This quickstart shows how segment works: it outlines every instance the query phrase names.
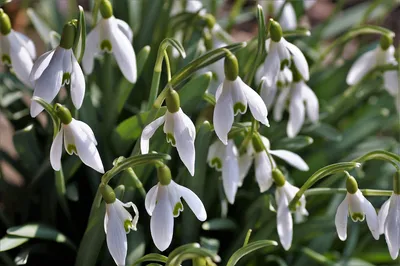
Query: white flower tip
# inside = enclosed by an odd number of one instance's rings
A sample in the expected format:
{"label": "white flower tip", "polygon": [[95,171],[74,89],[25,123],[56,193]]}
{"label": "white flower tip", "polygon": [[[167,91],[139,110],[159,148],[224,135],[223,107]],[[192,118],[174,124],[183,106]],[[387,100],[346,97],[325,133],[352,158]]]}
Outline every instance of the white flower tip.
{"label": "white flower tip", "polygon": [[380,236],[380,234],[379,230],[375,230],[371,231],[372,235],[375,240],[379,240]]}
{"label": "white flower tip", "polygon": [[32,100],[31,102],[30,113],[31,117],[35,118],[43,109],[36,101]]}
{"label": "white flower tip", "polygon": [[355,166],[356,167],[358,168],[361,167],[361,163],[356,163]]}
{"label": "white flower tip", "polygon": [[283,248],[284,248],[285,251],[288,251],[291,247],[291,243],[281,243]]}
{"label": "white flower tip", "polygon": [[345,241],[347,238],[347,234],[346,233],[344,234],[338,234],[338,236],[341,241]]}

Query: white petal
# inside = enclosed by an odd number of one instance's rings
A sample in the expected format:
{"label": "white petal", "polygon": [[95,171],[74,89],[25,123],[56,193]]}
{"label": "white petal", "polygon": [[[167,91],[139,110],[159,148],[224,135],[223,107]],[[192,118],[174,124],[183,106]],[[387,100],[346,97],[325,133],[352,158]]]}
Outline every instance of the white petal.
{"label": "white petal", "polygon": [[[51,103],[57,94],[60,89],[62,81],[63,73],[63,62],[65,49],[57,48],[47,68],[43,72],[41,76],[36,80],[35,85],[33,96],[37,96],[43,98],[46,102]],[[32,117],[36,117],[43,109],[41,105],[34,101],[32,101],[30,111]]]}
{"label": "white petal", "polygon": [[246,154],[241,155],[238,159],[239,171],[239,177],[240,181],[239,186],[241,186],[243,182],[244,179],[248,173],[250,169],[252,162],[253,159],[252,156],[246,153]]}
{"label": "white petal", "polygon": [[308,118],[314,123],[318,121],[319,117],[319,106],[318,99],[313,91],[303,82],[302,91],[302,96],[306,104],[306,109]]}
{"label": "white petal", "polygon": [[153,212],[156,205],[157,200],[158,186],[159,185],[155,185],[147,192],[145,200],[145,206],[146,210],[150,216],[151,216]]}
{"label": "white petal", "polygon": [[133,37],[133,33],[129,25],[124,21],[119,19],[115,19],[116,22],[120,31],[128,38],[129,42],[132,42]]}
{"label": "white petal", "polygon": [[377,240],[379,239],[379,224],[377,214],[375,209],[371,203],[366,199],[365,200],[363,204],[363,208],[366,216],[366,220],[369,228],[374,238]]}
{"label": "white petal", "polygon": [[198,196],[192,191],[189,189],[185,187],[178,185],[179,192],[181,196],[185,201],[196,216],[198,220],[203,221],[207,220],[207,214],[204,206],[202,202]]}
{"label": "white petal", "polygon": [[298,47],[286,41],[285,44],[286,48],[289,50],[292,55],[292,59],[293,59],[295,65],[299,72],[302,76],[305,81],[308,81],[309,79],[309,67],[306,59],[304,55]]}
{"label": "white petal", "polygon": [[[126,231],[126,234],[128,234],[131,229],[135,231],[137,230],[137,224],[139,217],[139,212],[137,206],[131,202],[123,203],[119,200],[117,199],[115,200],[119,203],[117,206],[119,215],[122,221],[123,219],[124,223],[127,219],[128,220],[132,223],[128,227],[128,231]],[[125,208],[130,208],[131,206],[133,210],[135,215],[133,219],[132,216]]]}
{"label": "white petal", "polygon": [[63,136],[63,129],[61,126],[61,129],[57,134],[52,143],[50,151],[50,161],[52,166],[54,170],[59,171],[61,167],[62,146]]}
{"label": "white petal", "polygon": [[289,97],[290,89],[291,88],[287,87],[283,89],[279,95],[276,102],[274,106],[274,120],[276,121],[280,121],[282,120],[283,112],[285,109],[288,97]]}
{"label": "white petal", "polygon": [[130,41],[118,27],[111,27],[112,31],[110,35],[110,39],[112,46],[112,51],[114,55],[120,69],[124,76],[128,81],[132,83],[136,83],[137,78],[137,74],[136,57],[134,50]]}
{"label": "white petal", "polygon": [[223,162],[222,177],[224,191],[228,201],[230,204],[234,204],[235,198],[239,184],[239,168],[237,158],[234,156],[227,156]]}
{"label": "white petal", "polygon": [[267,126],[269,126],[268,118],[267,117],[268,113],[267,108],[264,102],[260,96],[251,88],[246,84],[243,81],[241,87],[243,91],[246,96],[250,110],[254,118],[263,124]]}
{"label": "white petal", "polygon": [[394,70],[392,71],[385,71],[384,74],[384,88],[393,96],[400,94],[399,85],[398,81],[399,79],[398,71]]}
{"label": "white petal", "polygon": [[[365,219],[365,215],[363,207],[366,200],[364,196],[362,194],[360,190],[356,190],[358,191],[354,194],[352,194],[348,193],[348,197],[347,195],[349,208],[350,217],[351,217],[353,221],[362,221]],[[362,219],[358,218],[354,219],[354,214],[360,214],[364,217],[360,218]]]}
{"label": "white petal", "polygon": [[394,261],[398,256],[400,244],[400,229],[399,225],[400,217],[400,196],[393,194],[390,199],[389,211],[385,223],[385,237],[388,247],[391,256]]}
{"label": "white petal", "polygon": [[30,55],[31,59],[35,59],[36,57],[36,51],[35,46],[33,41],[25,35],[19,32],[13,31],[19,40],[22,45],[27,49]]}
{"label": "white petal", "polygon": [[104,173],[104,168],[99,154],[95,144],[91,139],[81,128],[78,124],[74,123],[74,119],[68,126],[69,126],[74,137],[75,145],[78,155],[84,164],[92,168],[100,173]]}
{"label": "white petal", "polygon": [[95,137],[94,133],[90,127],[90,126],[83,122],[78,120],[75,120],[75,123],[78,124],[82,131],[84,131],[90,139],[95,145],[97,145],[97,141]]}
{"label": "white petal", "polygon": [[55,49],[52,50],[47,52],[40,56],[35,62],[33,66],[29,77],[32,82],[40,77],[45,69],[47,68],[54,54],[55,50]]}
{"label": "white petal", "polygon": [[302,171],[307,171],[310,169],[309,168],[306,162],[298,155],[290,151],[284,150],[270,150],[269,152],[274,155],[280,158],[285,161],[289,164],[298,169]]}
{"label": "white petal", "polygon": [[366,73],[370,71],[371,69],[375,67],[376,58],[375,60],[376,55],[375,50],[372,50],[367,52],[358,58],[352,66],[349,71],[346,80],[347,84],[352,85],[353,85],[360,81]]}
{"label": "white petal", "polygon": [[291,138],[296,136],[299,132],[304,122],[305,114],[305,110],[303,102],[301,95],[301,87],[299,87],[300,83],[296,83],[293,92],[292,90],[292,95],[289,107],[289,119],[287,127],[287,135]]}
{"label": "white petal", "polygon": [[93,72],[95,55],[100,52],[100,32],[101,22],[99,22],[86,37],[85,51],[82,59],[82,63],[83,69],[86,74],[90,74]]}
{"label": "white petal", "polygon": [[117,212],[116,205],[114,204],[108,204],[107,207],[108,218],[107,227],[107,234],[106,236],[108,249],[115,262],[119,266],[125,266],[125,260],[127,252],[127,243],[126,234],[125,230],[124,225],[120,219]]}
{"label": "white petal", "polygon": [[160,186],[158,194],[159,196],[155,207],[152,215],[150,223],[151,233],[154,243],[159,250],[162,251],[166,250],[169,246],[172,240],[174,223],[173,212],[172,207],[168,199],[168,193],[164,187]]}
{"label": "white petal", "polygon": [[266,80],[268,86],[275,86],[277,80],[281,62],[279,57],[278,50],[279,46],[278,48],[279,43],[271,42],[270,46],[269,47],[269,51],[264,63],[264,76]]}
{"label": "white petal", "polygon": [[195,149],[194,144],[195,132],[193,122],[183,113],[181,109],[178,112],[174,113],[174,136],[176,143],[176,147],[179,155],[182,161],[185,165],[192,176],[194,176],[195,168]]}
{"label": "white petal", "polygon": [[[256,73],[254,77],[254,82],[258,87],[260,83],[262,78],[263,78],[264,74],[264,66],[262,65],[260,65],[257,69]],[[264,81],[265,83],[267,82],[265,81]]]}
{"label": "white petal", "polygon": [[302,1],[304,2],[303,5],[304,3],[304,8],[307,9],[311,8],[317,1],[318,0],[308,0],[306,1]]}
{"label": "white petal", "polygon": [[21,80],[26,86],[30,87],[32,86],[29,77],[31,71],[33,66],[32,58],[25,46],[22,46],[19,41],[17,35],[13,34],[14,31],[7,35],[10,43],[10,55],[11,63],[15,73],[19,80]]}
{"label": "white petal", "polygon": [[277,87],[276,85],[272,86],[268,86],[266,82],[264,81],[261,88],[260,93],[260,95],[265,104],[268,110],[269,109],[270,109],[275,99],[277,91]]}
{"label": "white petal", "polygon": [[258,183],[260,189],[260,193],[262,193],[268,190],[271,186],[273,182],[272,176],[272,172],[271,163],[269,160],[268,156],[265,151],[262,151],[255,154],[255,176]]}
{"label": "white petal", "polygon": [[[234,117],[233,108],[233,104],[231,96],[229,92],[229,88],[222,88],[222,93],[218,98],[215,105],[213,117],[213,121],[215,132],[220,140],[227,146],[227,135],[231,128],[233,123]],[[217,93],[218,95],[218,90]]]}
{"label": "white petal", "polygon": [[379,227],[379,234],[384,234],[384,227],[385,223],[388,213],[390,201],[390,198],[383,203],[383,204],[380,210],[379,211],[378,215]]}
{"label": "white petal", "polygon": [[295,30],[297,26],[297,20],[295,12],[293,6],[289,3],[287,3],[284,7],[282,14],[282,15],[279,21],[283,30]]}
{"label": "white petal", "polygon": [[[72,73],[72,58],[73,52],[72,48],[70,49],[64,49],[63,64],[63,72],[66,73]],[[66,81],[69,82],[70,82],[70,80]],[[64,48],[59,48],[62,49]]]}
{"label": "white petal", "polygon": [[347,195],[344,200],[342,202],[338,207],[335,217],[335,222],[337,233],[339,237],[340,240],[345,241],[347,237],[347,230],[348,204]]}
{"label": "white petal", "polygon": [[[63,125],[64,133],[64,145],[65,149],[69,155],[71,155],[76,152],[75,150],[68,148],[71,146],[75,147],[75,142],[73,134],[71,128],[68,126]],[[75,121],[77,121],[76,119]]]}
{"label": "white petal", "polygon": [[142,132],[140,145],[141,147],[141,153],[143,154],[147,154],[149,151],[149,140],[154,134],[157,129],[163,124],[165,120],[165,116],[162,116],[150,123],[144,128]]}
{"label": "white petal", "polygon": [[235,106],[236,104],[240,104],[245,108],[242,110],[238,109],[235,111],[234,109],[234,115],[236,115],[240,113],[244,114],[247,110],[247,98],[243,89],[244,86],[247,86],[241,79],[240,77],[236,77],[238,78],[234,81],[225,80],[224,82],[224,86],[228,89],[230,90],[231,95],[234,108],[235,110]]}
{"label": "white petal", "polygon": [[85,79],[82,70],[79,65],[73,53],[72,56],[72,63],[71,84],[71,95],[72,101],[75,107],[78,109],[81,107],[84,97],[85,93]]}
{"label": "white petal", "polygon": [[219,166],[215,164],[211,164],[214,159],[219,159],[222,165],[225,157],[225,146],[219,139],[210,145],[207,156],[207,162],[208,162],[210,167],[214,167],[217,170],[221,171],[223,169],[217,167]]}
{"label": "white petal", "polygon": [[283,192],[279,193],[277,204],[278,202],[277,217],[277,229],[281,244],[285,250],[289,250],[291,246],[293,233],[293,222],[288,206],[288,201],[286,197],[281,193]]}

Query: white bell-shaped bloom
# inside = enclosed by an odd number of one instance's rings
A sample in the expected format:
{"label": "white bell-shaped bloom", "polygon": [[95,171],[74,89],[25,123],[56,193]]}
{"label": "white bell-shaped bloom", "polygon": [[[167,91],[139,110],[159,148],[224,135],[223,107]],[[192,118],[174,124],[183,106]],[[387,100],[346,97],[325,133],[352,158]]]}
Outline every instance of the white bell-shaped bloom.
{"label": "white bell-shaped bloom", "polygon": [[298,134],[302,127],[304,123],[306,115],[312,123],[316,123],[319,118],[319,106],[318,99],[312,89],[308,87],[304,81],[300,81],[296,82],[293,82],[291,86],[283,89],[279,95],[274,106],[274,120],[278,121],[282,120],[283,112],[286,106],[286,102],[289,101],[289,120],[287,126],[287,133],[288,137],[294,137]]}
{"label": "white bell-shaped bloom", "polygon": [[[276,188],[275,197],[277,205],[277,229],[281,244],[285,250],[289,250],[291,246],[293,234],[293,220],[289,208],[289,204],[299,190],[298,188],[285,181],[284,185]],[[308,212],[306,209],[306,202],[305,197],[303,194],[296,206],[295,216],[297,220],[302,220],[302,217],[308,216]]]}
{"label": "white bell-shaped bloom", "polygon": [[164,123],[164,131],[166,134],[167,140],[172,146],[176,147],[179,155],[182,161],[185,165],[192,176],[194,175],[195,169],[195,150],[194,143],[196,134],[196,130],[194,124],[186,114],[185,114],[180,107],[178,112],[172,113],[167,110],[165,115],[155,120],[146,126],[143,130],[141,137],[141,150],[142,154],[147,154],[149,151],[149,142],[150,138],[154,135],[155,131]]}
{"label": "white bell-shaped bloom", "polygon": [[207,220],[207,214],[204,205],[198,196],[191,190],[178,184],[171,180],[171,182],[167,185],[163,185],[159,183],[150,189],[147,194],[145,200],[145,206],[148,213],[151,217],[150,224],[151,233],[154,243],[159,250],[163,251],[167,249],[172,241],[174,225],[174,217],[178,217],[181,211],[183,211],[183,206],[180,198],[182,197],[196,216],[198,220],[203,221]]}
{"label": "white bell-shaped bloom", "polygon": [[12,68],[15,74],[20,81],[28,87],[33,87],[29,79],[29,75],[32,69],[33,61],[36,57],[36,52],[35,47],[33,41],[23,34],[15,31],[11,29],[11,31],[6,35],[0,35],[0,43],[1,63],[8,66]]}
{"label": "white bell-shaped bloom", "polygon": [[105,52],[112,53],[122,73],[127,80],[132,83],[136,83],[137,77],[136,55],[131,43],[132,42],[133,34],[131,29],[127,23],[122,20],[118,19],[113,16],[101,19],[93,30],[87,35],[84,55],[82,61],[83,70],[87,74],[91,74],[93,71],[95,57]]}
{"label": "white bell-shaped bloom", "polygon": [[357,190],[356,193],[352,194],[348,192],[345,198],[342,202],[338,207],[335,218],[335,222],[337,233],[339,237],[342,241],[346,240],[347,236],[347,224],[349,213],[351,218],[355,222],[362,221],[366,218],[367,223],[370,230],[372,234],[375,239],[379,239],[379,227],[377,214],[375,209],[369,201],[365,198],[360,190]]}
{"label": "white bell-shaped bloom", "polygon": [[[65,49],[60,46],[50,51],[45,53],[38,58],[35,63],[30,74],[30,79],[34,86],[34,91],[33,95],[44,99],[46,102],[51,103],[58,93],[61,87],[70,83],[70,91],[73,104],[78,109],[81,107],[85,93],[85,79],[80,66],[76,59],[72,49]],[[35,101],[31,101],[30,113],[32,117],[36,117],[44,109],[41,105]]]}
{"label": "white bell-shaped bloom", "polygon": [[[295,11],[291,3],[290,2],[285,4],[283,8],[281,16],[279,20],[279,22],[283,30],[292,30],[296,29],[297,25],[297,20]],[[285,0],[258,0],[259,3],[263,8],[264,13],[266,17],[276,17],[279,13],[282,7],[282,6],[285,2]]]}
{"label": "white bell-shaped bloom", "polygon": [[400,228],[399,224],[400,218],[400,194],[393,193],[391,197],[385,202],[380,210],[378,215],[379,223],[379,234],[385,234],[386,243],[387,243],[390,254],[393,260],[397,258],[399,254],[400,244]]}
{"label": "white bell-shaped bloom", "polygon": [[[127,235],[131,229],[135,231],[137,230],[136,226],[139,218],[139,213],[136,205],[131,202],[126,203],[122,203],[120,200],[116,199],[114,203],[106,204],[106,211],[104,221],[104,228],[106,235],[107,244],[109,251],[115,262],[119,266],[125,266],[125,261],[127,253]],[[135,215],[133,219],[132,216],[125,208],[129,208],[129,206],[133,208]]]}
{"label": "white bell-shaped bloom", "polygon": [[222,171],[222,178],[224,191],[226,196],[229,203],[234,204],[236,192],[241,183],[239,177],[239,172],[238,151],[233,140],[229,139],[227,145],[224,145],[218,138],[209,148],[208,152],[207,159],[209,166],[214,168],[218,171]]}
{"label": "white bell-shaped bloom", "polygon": [[246,176],[251,166],[253,159],[255,163],[255,176],[258,184],[260,188],[260,193],[267,191],[271,186],[273,182],[272,175],[272,169],[276,167],[276,163],[272,156],[268,156],[268,153],[281,159],[288,163],[290,165],[302,171],[308,171],[309,168],[306,162],[297,154],[287,150],[271,150],[269,141],[265,136],[260,136],[264,146],[266,150],[256,152],[254,148],[252,142],[248,145],[245,153],[239,157],[240,179],[240,185],[242,184],[243,180]]}
{"label": "white bell-shaped bloom", "polygon": [[69,155],[76,154],[81,159],[83,163],[92,168],[100,173],[104,173],[104,168],[100,156],[96,147],[97,143],[92,129],[85,123],[72,118],[72,121],[68,124],[62,124],[60,129],[53,141],[50,152],[50,161],[54,170],[59,171],[61,167],[62,146],[63,142],[65,149]]}
{"label": "white bell-shaped bloom", "polygon": [[218,87],[216,94],[216,102],[213,117],[214,128],[217,135],[222,142],[227,145],[228,140],[227,136],[233,124],[234,116],[240,113],[243,114],[247,111],[247,106],[248,104],[252,114],[255,119],[265,125],[269,126],[268,117],[267,119],[268,112],[264,102],[260,96],[255,91],[242,81],[242,80],[239,76],[233,81],[225,79],[222,84]]}

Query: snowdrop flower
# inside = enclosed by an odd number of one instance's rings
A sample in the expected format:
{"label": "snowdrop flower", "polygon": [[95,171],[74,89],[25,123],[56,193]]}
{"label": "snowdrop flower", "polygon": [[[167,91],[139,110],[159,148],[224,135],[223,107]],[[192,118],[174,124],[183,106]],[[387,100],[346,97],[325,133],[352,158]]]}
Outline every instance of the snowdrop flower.
{"label": "snowdrop flower", "polygon": [[345,198],[339,206],[337,210],[335,218],[335,222],[337,233],[339,237],[342,241],[346,240],[347,236],[347,224],[349,213],[351,218],[355,222],[362,221],[366,218],[367,223],[370,230],[374,238],[377,240],[379,239],[379,227],[377,214],[374,208],[370,202],[363,196],[362,192],[358,189],[358,185],[354,177],[351,176],[346,172],[348,176],[346,183],[347,190],[347,194]]}
{"label": "snowdrop flower", "polygon": [[[72,22],[68,22],[64,27],[63,32],[59,46],[52,50],[41,55],[34,64],[29,78],[34,85],[34,91],[33,95],[41,98],[50,103],[56,96],[62,86],[70,84],[70,91],[73,104],[78,109],[81,107],[85,92],[85,79],[79,64],[76,59],[72,48],[74,41],[76,28]],[[30,113],[32,117],[36,117],[43,109],[41,105],[35,101],[32,101],[30,108]]]}
{"label": "snowdrop flower", "polygon": [[96,147],[97,143],[92,129],[84,122],[72,118],[69,110],[60,104],[56,104],[56,112],[61,121],[61,128],[54,139],[50,151],[50,161],[54,170],[59,171],[61,167],[62,146],[63,141],[65,149],[69,155],[76,154],[81,159],[83,163],[100,173],[104,173],[104,168],[99,154]]}
{"label": "snowdrop flower", "polygon": [[178,93],[174,90],[170,90],[166,98],[167,108],[166,114],[155,120],[146,126],[143,130],[141,137],[141,150],[142,154],[147,154],[149,151],[149,141],[157,129],[164,123],[164,131],[166,134],[166,138],[168,143],[177,148],[178,154],[192,176],[194,175],[195,169],[195,151],[194,144],[196,133],[195,126],[188,116],[184,113],[180,107],[180,101]]}
{"label": "snowdrop flower", "polygon": [[[292,185],[286,181],[282,173],[278,169],[274,169],[272,176],[277,187],[275,193],[275,197],[277,205],[277,229],[281,244],[285,250],[289,250],[291,246],[293,234],[293,220],[289,208],[289,204],[299,190],[298,188]],[[306,209],[306,202],[305,197],[306,196],[302,195],[296,206],[295,216],[297,220],[302,220],[303,216],[308,216],[308,212]]]}
{"label": "snowdrop flower", "polygon": [[268,112],[264,103],[260,96],[246,84],[241,79],[238,75],[238,63],[236,57],[228,50],[226,50],[227,55],[224,62],[225,79],[222,84],[218,88],[216,94],[216,102],[213,117],[214,129],[219,139],[227,146],[228,139],[227,136],[233,124],[234,116],[240,113],[244,114],[247,110],[247,105],[249,105],[252,114],[254,118],[263,124],[269,126],[269,123],[267,118]]}
{"label": "snowdrop flower", "polygon": [[107,0],[101,0],[100,9],[103,19],[101,19],[93,30],[87,35],[85,51],[82,61],[83,69],[87,75],[93,72],[95,57],[104,52],[112,53],[122,73],[127,80],[132,83],[136,83],[137,77],[136,55],[131,43],[132,41],[133,35],[132,31],[127,23],[114,17],[111,3]]}
{"label": "snowdrop flower", "polygon": [[279,24],[275,20],[270,19],[270,29],[271,39],[266,40],[266,49],[268,54],[264,62],[263,69],[264,67],[263,76],[264,76],[268,86],[272,86],[275,85],[278,79],[278,75],[283,66],[288,65],[290,61],[294,64],[302,78],[302,79],[307,81],[309,78],[309,69],[308,64],[303,54],[298,47],[286,41],[282,36],[282,30]]}
{"label": "snowdrop flower", "polygon": [[10,67],[13,69],[15,74],[19,80],[27,86],[31,88],[29,77],[33,64],[33,60],[36,56],[36,52],[34,44],[28,37],[21,33],[14,31],[11,27],[11,23],[8,15],[4,13],[3,9],[0,9],[0,45],[1,63]]}
{"label": "snowdrop flower", "polygon": [[159,250],[163,251],[167,249],[172,241],[174,224],[174,217],[178,217],[183,208],[180,198],[182,197],[196,216],[199,221],[204,221],[208,218],[203,204],[197,195],[189,189],[179,185],[172,180],[170,171],[167,166],[164,165],[157,168],[159,183],[150,189],[147,194],[145,200],[145,207],[148,213],[151,217],[150,224],[151,233],[154,243]]}
{"label": "snowdrop flower", "polygon": [[218,171],[222,171],[222,179],[224,191],[226,196],[229,203],[234,204],[235,197],[237,190],[240,185],[239,172],[238,155],[238,151],[233,140],[229,138],[227,146],[225,145],[218,139],[210,146],[208,152],[207,159],[209,166],[214,168]]}
{"label": "snowdrop flower", "polygon": [[319,116],[319,106],[318,99],[313,91],[308,87],[306,83],[302,80],[294,72],[294,81],[291,86],[283,89],[277,99],[274,108],[274,120],[279,122],[282,118],[283,112],[286,106],[286,102],[289,101],[288,112],[289,110],[289,120],[287,126],[287,134],[290,138],[294,137],[298,134],[302,127],[304,123],[306,115],[312,123],[318,122]]}
{"label": "snowdrop flower", "polygon": [[309,168],[306,162],[298,155],[290,151],[286,150],[271,150],[269,141],[266,137],[259,135],[261,136],[253,136],[252,142],[247,147],[247,152],[240,156],[239,160],[240,174],[240,184],[242,183],[248,172],[251,166],[254,157],[255,169],[255,176],[258,184],[260,188],[260,193],[267,191],[271,186],[273,181],[272,174],[273,169],[276,168],[276,163],[271,155],[273,155],[283,160],[292,166],[302,171],[308,171]]}
{"label": "snowdrop flower", "polygon": [[[100,188],[101,193],[106,204],[106,211],[104,219],[104,230],[106,234],[107,245],[111,255],[118,266],[125,266],[125,261],[127,253],[127,239],[126,235],[130,232],[131,229],[135,231],[137,230],[136,226],[139,218],[139,213],[136,205],[131,202],[123,203],[117,199],[113,190],[109,185],[101,185]],[[129,208],[132,207],[135,214],[134,219],[132,216],[125,208]]]}

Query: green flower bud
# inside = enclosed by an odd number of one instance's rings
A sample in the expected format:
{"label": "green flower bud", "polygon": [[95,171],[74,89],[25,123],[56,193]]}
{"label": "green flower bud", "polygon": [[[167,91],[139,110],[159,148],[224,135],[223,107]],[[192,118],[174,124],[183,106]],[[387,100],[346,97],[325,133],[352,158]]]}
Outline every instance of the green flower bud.
{"label": "green flower bud", "polygon": [[274,168],[272,171],[272,177],[277,187],[281,187],[285,184],[286,180],[283,174],[278,168]]}
{"label": "green flower bud", "polygon": [[170,184],[171,180],[172,180],[171,173],[169,167],[164,164],[161,166],[157,167],[157,176],[160,183],[160,184],[165,186]]}
{"label": "green flower bud", "polygon": [[282,29],[279,23],[271,18],[270,20],[269,29],[270,34],[272,41],[277,42],[279,42],[283,36]]}
{"label": "green flower bud", "polygon": [[380,39],[380,45],[382,49],[383,50],[387,50],[393,43],[393,38],[387,35],[382,35]]}
{"label": "green flower bud", "polygon": [[397,171],[394,176],[393,179],[393,190],[395,194],[400,195],[400,171]]}
{"label": "green flower bud", "polygon": [[347,172],[346,173],[347,177],[346,184],[346,188],[349,194],[355,194],[358,190],[358,185],[356,179]]}
{"label": "green flower bud", "polygon": [[175,113],[179,111],[180,107],[180,99],[179,95],[175,90],[171,89],[170,89],[166,97],[166,102],[167,108],[170,113]]}
{"label": "green flower bud", "polygon": [[76,26],[72,20],[64,25],[62,34],[60,42],[60,47],[61,47],[65,49],[71,49],[74,43],[77,29],[76,30]]}
{"label": "green flower bud", "polygon": [[254,149],[257,153],[265,150],[264,144],[263,143],[259,135],[258,134],[254,134],[252,138],[252,144],[254,148]]}
{"label": "green flower bud", "polygon": [[57,103],[58,104],[55,104],[54,108],[57,115],[63,124],[67,125],[72,121],[72,117],[70,112],[69,109],[62,105]]}
{"label": "green flower bud", "polygon": [[8,35],[11,31],[12,27],[11,26],[11,22],[9,17],[0,7],[0,31],[2,35]]}
{"label": "green flower bud", "polygon": [[113,16],[113,9],[111,4],[109,0],[102,0],[100,4],[100,12],[103,18],[106,19],[111,18],[109,17]]}
{"label": "green flower bud", "polygon": [[107,204],[111,204],[115,202],[116,198],[116,197],[114,190],[107,184],[103,184],[103,183],[99,185],[100,192],[104,200]]}
{"label": "green flower bud", "polygon": [[224,49],[226,53],[226,56],[224,62],[224,69],[225,75],[228,80],[233,81],[238,77],[239,70],[238,61],[235,55],[228,50],[226,49]]}

